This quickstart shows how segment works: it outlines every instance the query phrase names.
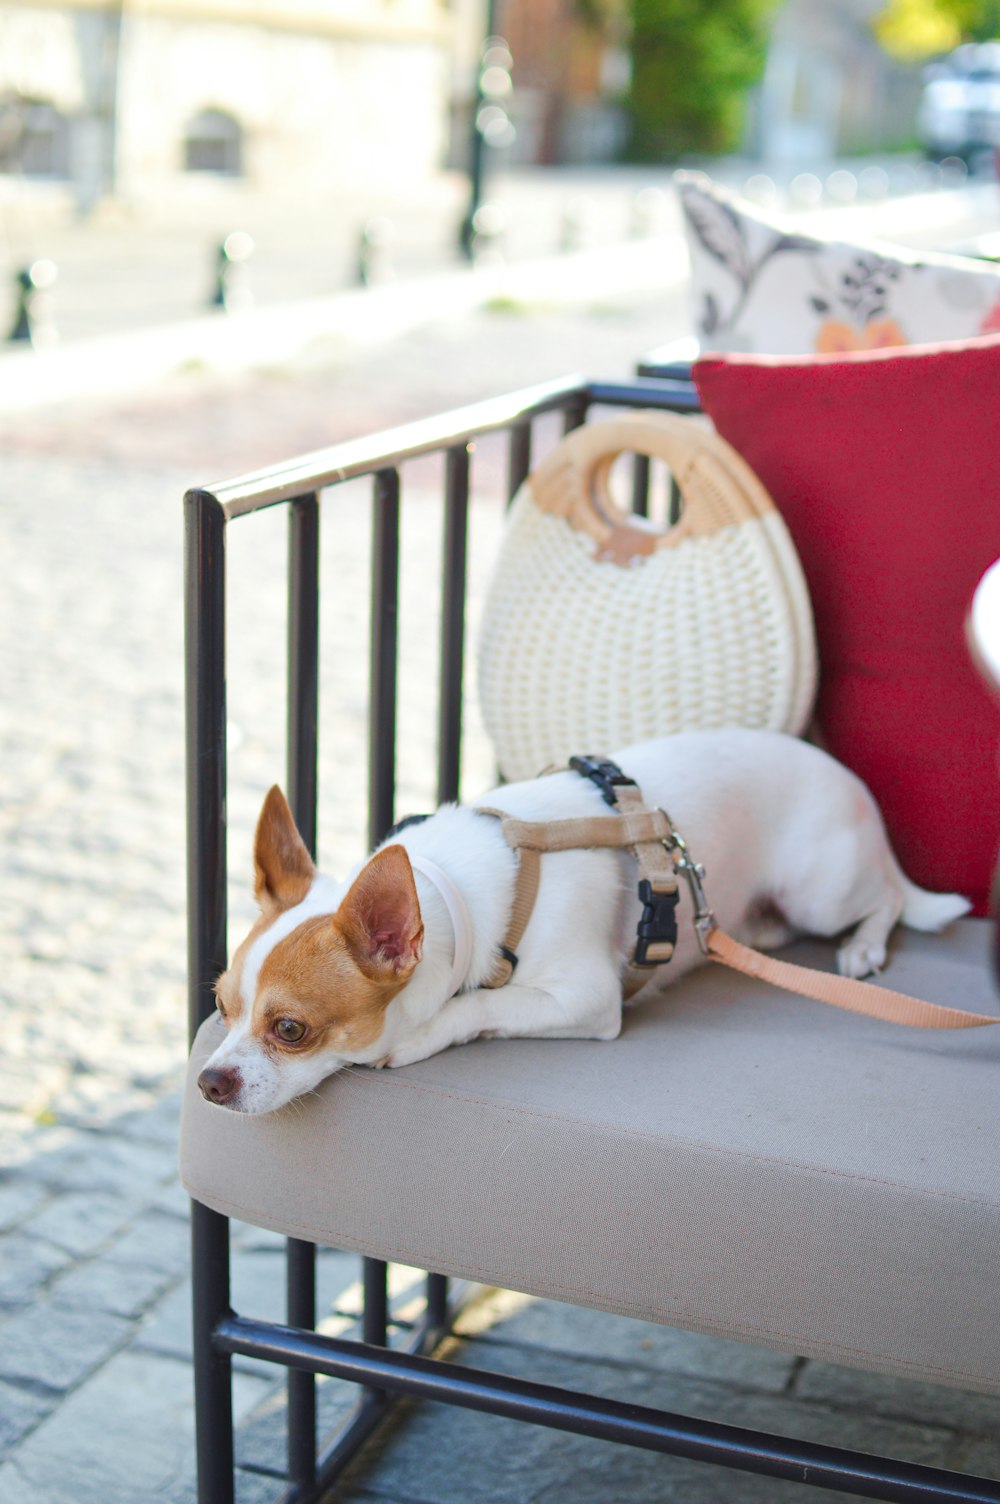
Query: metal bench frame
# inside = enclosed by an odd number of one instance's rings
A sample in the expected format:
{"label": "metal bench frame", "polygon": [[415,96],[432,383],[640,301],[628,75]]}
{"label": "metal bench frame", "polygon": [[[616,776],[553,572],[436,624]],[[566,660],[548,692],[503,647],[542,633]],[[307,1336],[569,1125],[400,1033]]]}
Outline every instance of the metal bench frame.
{"label": "metal bench frame", "polygon": [[[190,1037],[215,1007],[211,984],[227,964],[225,551],[228,524],[263,507],[287,505],[289,521],[287,791],[295,819],[309,848],[315,850],[318,760],[319,529],[322,492],[354,477],[371,476],[373,484],[368,832],[375,845],[394,821],[397,625],[401,464],[418,456],[441,452],[446,460],[438,722],[438,798],[455,799],[459,792],[467,530],[471,442],[488,433],[508,434],[508,493],[512,496],[530,469],[534,424],[545,414],[560,413],[566,430],[583,423],[592,407],[653,407],[685,412],[698,411],[697,396],[681,365],[628,383],[594,383],[575,379],[547,384],[339,446],[185,498],[189,969]],[[229,1220],[192,1201],[193,1302],[199,1504],[231,1504],[235,1495],[231,1358],[241,1353],[288,1368],[288,1481],[281,1504],[305,1504],[318,1500],[386,1414],[392,1393],[429,1398],[668,1453],[880,1499],[1000,1502],[1000,1483],[605,1400],[428,1358],[449,1326],[448,1280],[428,1273],[424,1313],[404,1349],[388,1348],[387,1265],[364,1258],[361,1342],[316,1333],[316,1248],[295,1238],[287,1241],[287,1325],[244,1318],[231,1310]],[[316,1373],[360,1384],[360,1399],[345,1425],[317,1457]],[[634,507],[644,511],[649,466],[639,461],[635,470]]]}

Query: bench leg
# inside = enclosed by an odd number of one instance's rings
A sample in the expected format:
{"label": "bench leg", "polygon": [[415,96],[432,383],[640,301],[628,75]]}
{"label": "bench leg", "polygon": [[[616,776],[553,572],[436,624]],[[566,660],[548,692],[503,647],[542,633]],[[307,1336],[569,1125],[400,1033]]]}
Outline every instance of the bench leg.
{"label": "bench leg", "polygon": [[[316,1477],[316,1378],[313,1372],[289,1370],[287,1382],[288,1419],[287,1434],[288,1476],[292,1482],[305,1490],[312,1486]],[[289,1324],[311,1330],[316,1327],[316,1249],[314,1244],[289,1237],[286,1247],[286,1302]]]}
{"label": "bench leg", "polygon": [[194,1201],[191,1205],[193,1301],[193,1337],[198,1498],[211,1504],[234,1504],[234,1462],[231,1355],[216,1348],[213,1337],[219,1324],[230,1315],[229,1220]]}

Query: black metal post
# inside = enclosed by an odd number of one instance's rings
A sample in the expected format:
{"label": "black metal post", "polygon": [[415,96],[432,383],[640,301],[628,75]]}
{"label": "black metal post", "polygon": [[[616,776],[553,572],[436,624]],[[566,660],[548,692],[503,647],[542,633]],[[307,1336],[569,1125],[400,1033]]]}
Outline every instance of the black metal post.
{"label": "black metal post", "polygon": [[292,502],[289,514],[288,688],[287,768],[289,804],[304,842],[315,859],[316,833],[318,746],[319,583],[319,500],[314,492]]}
{"label": "black metal post", "polygon": [[470,457],[469,445],[463,444],[449,449],[445,458],[445,502],[440,659],[439,735],[438,748],[438,803],[458,799],[460,779],[464,638]]}
{"label": "black metal post", "polygon": [[634,513],[644,516],[648,516],[648,507],[650,472],[651,467],[649,457],[641,454],[636,454],[632,460],[633,472],[633,486],[632,509]]}
{"label": "black metal post", "polygon": [[[439,803],[458,799],[460,786],[464,650],[464,620],[466,591],[470,450],[468,443],[448,449],[445,461],[445,507],[440,654],[440,683],[437,799]],[[445,1276],[428,1274],[426,1282],[427,1319],[430,1325],[442,1329],[447,1322],[448,1282]]]}
{"label": "black metal post", "polygon": [[364,1304],[362,1324],[362,1340],[367,1343],[382,1347],[386,1345],[389,1312],[388,1303],[387,1264],[383,1261],[367,1257],[363,1262],[363,1282]]}
{"label": "black metal post", "polygon": [[234,1453],[231,1355],[215,1347],[215,1333],[220,1323],[231,1315],[229,1225],[228,1219],[193,1200],[190,1207],[191,1219],[193,1362],[195,1401],[196,1465],[199,1504],[234,1504]]}
{"label": "black metal post", "polygon": [[253,301],[249,285],[247,263],[254,250],[252,238],[244,231],[232,231],[216,248],[214,254],[214,272],[209,305],[231,313],[247,309]]}
{"label": "black metal post", "polygon": [[508,502],[512,501],[523,482],[530,472],[532,444],[532,426],[530,420],[515,424],[510,430],[508,452],[508,472],[507,495]]}
{"label": "black metal post", "polygon": [[[395,754],[398,639],[400,481],[398,469],[385,469],[376,473],[373,496],[371,675],[369,722],[369,842],[377,846],[393,823],[395,807]],[[387,1265],[381,1260],[362,1258],[364,1340],[383,1347],[386,1343],[388,1322]]]}
{"label": "black metal post", "polygon": [[[289,511],[288,608],[287,771],[289,804],[302,838],[312,855],[316,856],[318,756],[319,567],[319,502],[314,493],[293,501]],[[316,1379],[312,1371],[288,1371],[288,1470],[291,1481],[307,1488],[316,1478]],[[286,1241],[286,1308],[290,1325],[306,1329],[316,1328],[316,1247],[311,1242],[290,1238]]]}
{"label": "black metal post", "polygon": [[188,827],[187,844],[189,1035],[192,1040],[202,1022],[215,1010],[213,984],[227,961],[225,802],[226,760],[225,609],[225,517],[217,500],[210,494],[195,490],[186,496],[185,589],[186,714]]}
{"label": "black metal post", "polygon": [[563,417],[563,429],[566,434],[583,425],[586,420],[590,403],[589,395],[582,393],[565,406]]}
{"label": "black metal post", "polygon": [[394,812],[399,545],[399,508],[400,486],[398,469],[383,469],[375,475],[373,505],[371,656],[369,740],[369,841],[371,846],[378,844],[393,824]]}
{"label": "black metal post", "polygon": [[[476,89],[473,102],[470,135],[469,202],[466,214],[460,227],[459,238],[460,248],[466,259],[472,260],[475,237],[475,217],[481,201],[486,144],[479,123],[479,115],[485,101],[481,68],[477,73]],[[485,16],[485,36],[487,43],[495,32],[496,0],[487,0]]]}
{"label": "black metal post", "polygon": [[425,1286],[426,1310],[426,1321],[429,1328],[436,1332],[443,1332],[449,1321],[448,1301],[449,1297],[449,1282],[447,1276],[429,1273],[426,1278]]}
{"label": "black metal post", "polygon": [[15,276],[16,298],[13,322],[6,337],[9,342],[26,342],[40,348],[51,346],[57,338],[51,289],[57,277],[57,265],[47,258],[40,258],[29,266],[19,269]]}
{"label": "black metal post", "polygon": [[[389,1303],[388,1298],[388,1265],[384,1261],[369,1257],[363,1257],[362,1264],[363,1308],[362,1313],[362,1342],[384,1349],[388,1342]],[[380,1412],[388,1407],[388,1395],[380,1388],[366,1387],[363,1397],[378,1406]]]}
{"label": "black metal post", "polygon": [[[225,516],[216,498],[204,491],[189,492],[185,505],[185,603],[189,1030],[191,1039],[214,1008],[213,983],[227,962],[225,785],[226,777],[225,610]],[[202,1504],[231,1504],[234,1498],[231,1357],[214,1346],[215,1329],[230,1312],[229,1220],[192,1201],[193,1336],[198,1490]]]}

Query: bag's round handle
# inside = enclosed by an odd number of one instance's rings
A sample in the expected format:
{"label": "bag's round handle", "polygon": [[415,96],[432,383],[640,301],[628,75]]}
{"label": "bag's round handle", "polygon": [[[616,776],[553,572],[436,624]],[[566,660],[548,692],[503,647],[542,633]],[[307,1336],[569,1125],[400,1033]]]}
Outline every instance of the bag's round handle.
{"label": "bag's round handle", "polygon": [[[625,566],[664,547],[674,547],[688,538],[711,535],[726,527],[774,512],[774,504],[751,469],[727,442],[694,418],[653,411],[641,411],[582,426],[570,432],[529,478],[534,501],[544,510],[566,518],[578,530],[595,539],[599,558]],[[627,451],[666,461],[680,490],[684,504],[679,522],[665,530],[620,509],[610,494],[609,475],[616,458]]]}

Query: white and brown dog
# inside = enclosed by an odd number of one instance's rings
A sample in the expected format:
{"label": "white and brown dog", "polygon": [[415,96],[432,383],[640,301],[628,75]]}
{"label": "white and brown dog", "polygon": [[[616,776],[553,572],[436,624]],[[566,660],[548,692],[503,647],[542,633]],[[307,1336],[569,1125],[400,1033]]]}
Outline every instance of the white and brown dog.
{"label": "white and brown dog", "polygon": [[[277,787],[265,799],[256,834],[254,859],[259,918],[217,984],[218,1007],[229,1031],[198,1078],[205,1098],[226,1107],[255,1114],[278,1109],[348,1063],[403,1066],[479,1036],[613,1039],[622,1027],[622,974],[639,917],[634,858],[627,851],[578,849],[544,855],[536,904],[519,948],[516,976],[503,987],[486,988],[508,928],[518,863],[497,821],[452,804],[392,837],[343,885],[317,872]],[[899,919],[912,928],[935,930],[969,910],[964,898],[926,893],[905,879],[891,851],[878,810],[860,780],[814,746],[776,733],[734,730],[682,734],[621,750],[614,758],[652,807],[662,805],[706,870],[709,899],[720,928],[750,944],[773,949],[798,932],[843,938],[837,964],[844,975],[860,977],[884,965],[888,935]],[[531,822],[607,812],[597,786],[572,771],[492,790],[479,802]],[[673,960],[654,969],[638,998],[681,977],[701,962],[688,893],[681,893],[679,938]]]}

